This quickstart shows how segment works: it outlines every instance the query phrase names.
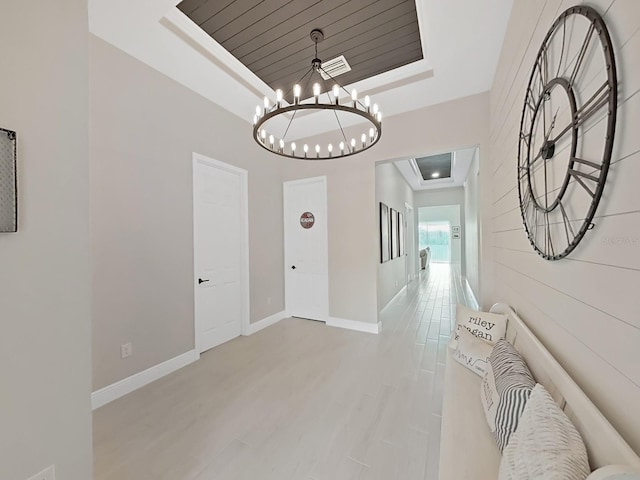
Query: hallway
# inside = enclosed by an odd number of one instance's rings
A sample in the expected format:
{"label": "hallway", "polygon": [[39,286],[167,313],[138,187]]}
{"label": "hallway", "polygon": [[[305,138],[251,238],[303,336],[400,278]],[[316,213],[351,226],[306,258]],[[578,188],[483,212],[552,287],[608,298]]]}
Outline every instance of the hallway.
{"label": "hallway", "polygon": [[290,318],[248,337],[239,337],[202,355],[201,360],[94,412],[94,478],[98,480],[231,480],[235,479],[288,480],[387,480],[395,477],[410,480],[437,480],[442,385],[446,347],[456,302],[476,306],[467,298],[457,266],[435,264],[421,274],[419,282],[398,296],[382,313],[383,333],[375,335],[327,327],[323,323]]}

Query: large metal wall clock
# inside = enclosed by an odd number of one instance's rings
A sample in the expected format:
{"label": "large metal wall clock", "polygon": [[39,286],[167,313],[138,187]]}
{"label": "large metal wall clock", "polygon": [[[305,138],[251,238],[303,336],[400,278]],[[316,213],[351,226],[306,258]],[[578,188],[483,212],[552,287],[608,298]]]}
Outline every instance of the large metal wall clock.
{"label": "large metal wall clock", "polygon": [[602,18],[592,7],[576,6],[564,11],[554,23],[544,39],[536,57],[527,87],[520,126],[518,160],[518,192],[523,223],[531,245],[544,259],[557,260],[571,253],[593,225],[592,221],[602,195],[612,155],[617,111],[617,81],[615,61],[610,36]]}

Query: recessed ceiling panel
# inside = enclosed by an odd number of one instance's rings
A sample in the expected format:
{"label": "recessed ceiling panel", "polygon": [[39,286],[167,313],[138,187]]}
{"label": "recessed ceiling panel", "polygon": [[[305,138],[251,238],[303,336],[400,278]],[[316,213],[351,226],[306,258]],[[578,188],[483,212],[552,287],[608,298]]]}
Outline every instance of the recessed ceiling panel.
{"label": "recessed ceiling panel", "polygon": [[451,175],[451,169],[452,153],[446,153],[444,154],[434,155],[415,159],[417,165],[424,180],[431,180],[439,178],[449,178]]}
{"label": "recessed ceiling panel", "polygon": [[[419,60],[423,58],[415,1],[379,0],[183,0],[177,7],[208,34],[273,89],[281,89],[287,93],[309,70],[314,54],[314,45],[309,35],[313,29],[322,29],[325,39],[318,46],[318,57],[325,61],[344,55],[352,70],[336,78],[344,86]],[[329,80],[325,89],[330,89],[333,83]]]}

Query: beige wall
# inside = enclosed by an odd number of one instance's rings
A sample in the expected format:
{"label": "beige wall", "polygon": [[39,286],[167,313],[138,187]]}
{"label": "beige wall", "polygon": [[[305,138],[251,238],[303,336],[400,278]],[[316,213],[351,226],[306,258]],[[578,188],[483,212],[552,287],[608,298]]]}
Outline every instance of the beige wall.
{"label": "beige wall", "polygon": [[[327,174],[329,203],[329,260],[330,316],[368,322],[377,322],[377,267],[379,260],[377,210],[375,198],[375,166],[377,162],[407,158],[479,145],[485,145],[488,141],[488,119],[489,94],[485,93],[385,118],[383,135],[376,147],[358,156],[342,160],[329,160],[320,162],[300,161],[288,161],[284,163],[284,180],[291,180]],[[310,145],[327,143],[327,139],[320,136],[306,140]],[[346,129],[347,139],[359,134],[359,130]]]}
{"label": "beige wall", "polygon": [[89,215],[89,155],[87,122],[88,86],[87,6],[84,0],[67,0],[58,2],[12,0],[3,2],[0,17],[0,126],[16,130],[18,135],[19,231],[13,234],[0,234],[0,448],[0,479],[24,480],[55,463],[58,479],[86,480],[91,478],[91,394]]}
{"label": "beige wall", "polygon": [[[414,195],[413,191],[397,168],[394,163],[381,163],[376,166],[375,170],[376,192],[376,225],[379,226],[379,203],[382,202],[406,216],[405,204],[414,206]],[[383,309],[388,303],[407,283],[407,266],[406,255],[401,256],[384,263],[380,263],[380,246],[378,233],[377,297],[378,301],[378,310]]]}
{"label": "beige wall", "polygon": [[481,157],[481,170],[489,170],[493,178],[492,199],[493,222],[485,225],[493,230],[495,291],[493,300],[511,303],[636,451],[640,453],[640,417],[633,408],[640,403],[640,363],[637,356],[640,343],[640,323],[638,295],[640,275],[640,197],[637,193],[637,180],[640,176],[640,97],[640,67],[637,60],[640,56],[640,2],[625,0],[593,0],[585,2],[603,12],[613,39],[620,81],[618,124],[611,167],[604,195],[595,217],[595,227],[567,259],[554,262],[545,261],[534,253],[525,235],[519,213],[516,179],[516,161],[521,107],[530,70],[542,39],[556,17],[568,7],[583,2],[552,0],[541,2],[516,0],[491,95],[491,160]]}
{"label": "beige wall", "polygon": [[[90,103],[92,216],[94,349],[94,389],[100,388],[188,351],[194,348],[193,312],[192,153],[195,152],[249,170],[250,314],[252,323],[284,309],[281,159],[264,152],[250,140],[250,125],[96,37],[91,36],[91,96]],[[121,360],[120,344],[133,342],[133,357]]]}

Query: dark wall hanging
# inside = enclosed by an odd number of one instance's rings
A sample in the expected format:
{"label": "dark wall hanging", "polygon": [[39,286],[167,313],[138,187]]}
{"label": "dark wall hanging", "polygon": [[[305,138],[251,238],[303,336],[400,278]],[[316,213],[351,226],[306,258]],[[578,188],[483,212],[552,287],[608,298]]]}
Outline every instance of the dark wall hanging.
{"label": "dark wall hanging", "polygon": [[17,231],[17,168],[16,145],[16,132],[0,128],[0,233],[9,233]]}
{"label": "dark wall hanging", "polygon": [[522,218],[528,238],[535,251],[547,260],[558,260],[572,252],[588,231],[595,226],[592,222],[602,195],[611,159],[615,133],[617,108],[617,73],[612,42],[603,18],[591,7],[577,6],[568,9],[558,17],[543,40],[532,69],[525,95],[519,134],[518,167],[518,192]]}
{"label": "dark wall hanging", "polygon": [[398,213],[394,208],[390,208],[391,232],[391,258],[393,259],[398,257],[398,217]]}
{"label": "dark wall hanging", "polygon": [[390,228],[389,207],[380,201],[380,262],[383,263],[388,261],[391,259],[390,252],[391,254],[390,241]]}

